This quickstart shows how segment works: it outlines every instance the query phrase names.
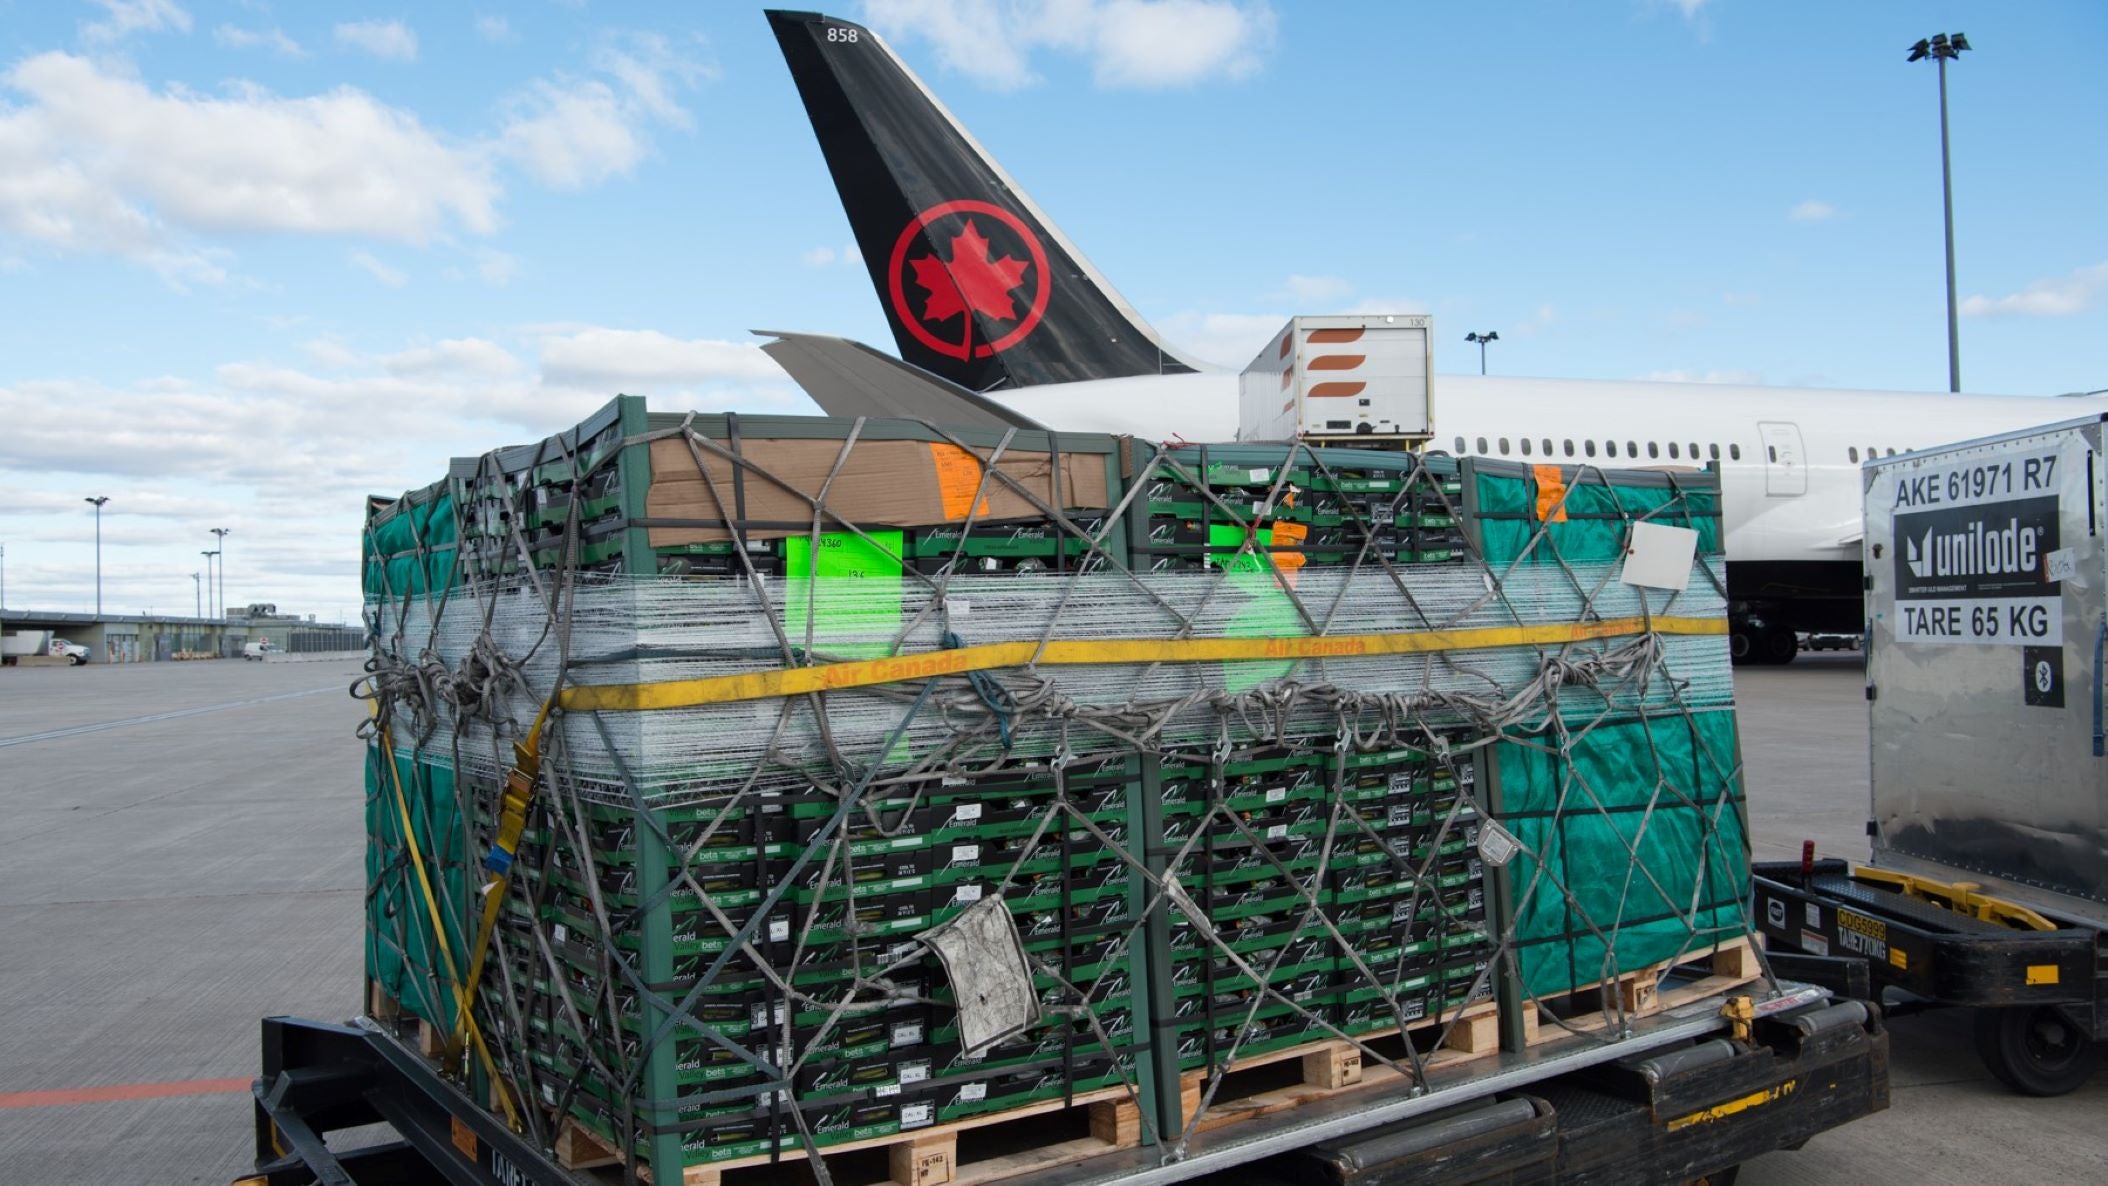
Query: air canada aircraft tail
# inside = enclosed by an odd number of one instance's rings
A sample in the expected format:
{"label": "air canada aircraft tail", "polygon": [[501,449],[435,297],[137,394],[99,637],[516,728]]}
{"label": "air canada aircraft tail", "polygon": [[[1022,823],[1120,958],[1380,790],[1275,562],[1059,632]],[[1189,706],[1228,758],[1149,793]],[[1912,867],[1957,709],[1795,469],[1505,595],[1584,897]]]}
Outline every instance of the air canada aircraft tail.
{"label": "air canada aircraft tail", "polygon": [[867,267],[905,361],[974,391],[1116,377],[1190,372],[1196,367],[1165,348],[1155,334],[877,36],[859,25],[815,13],[771,11],[767,14],[809,115]]}

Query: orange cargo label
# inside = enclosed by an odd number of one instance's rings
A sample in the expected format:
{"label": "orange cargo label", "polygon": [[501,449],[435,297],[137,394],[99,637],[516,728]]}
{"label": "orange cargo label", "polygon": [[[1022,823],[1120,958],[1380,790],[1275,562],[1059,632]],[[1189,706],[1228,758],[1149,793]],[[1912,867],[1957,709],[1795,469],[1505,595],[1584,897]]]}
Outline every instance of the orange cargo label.
{"label": "orange cargo label", "polygon": [[[982,464],[979,458],[954,444],[933,442],[929,445],[937,479],[942,511],[947,520],[965,519],[972,508],[975,494],[981,488]],[[984,496],[978,510],[977,515],[988,515],[989,507]]]}
{"label": "orange cargo label", "polygon": [[1538,489],[1536,508],[1537,517],[1544,522],[1565,522],[1568,518],[1564,503],[1567,488],[1560,469],[1557,465],[1538,465],[1532,467]]}

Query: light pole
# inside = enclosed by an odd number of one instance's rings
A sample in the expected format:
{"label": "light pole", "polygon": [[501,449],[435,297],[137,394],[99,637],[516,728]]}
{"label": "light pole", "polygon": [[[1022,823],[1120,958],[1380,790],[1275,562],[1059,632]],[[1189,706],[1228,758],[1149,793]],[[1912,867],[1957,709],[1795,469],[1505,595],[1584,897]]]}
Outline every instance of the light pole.
{"label": "light pole", "polygon": [[1932,58],[1938,66],[1945,236],[1948,342],[1949,352],[1950,392],[1959,392],[1958,329],[1957,314],[1949,132],[1947,108],[1946,62],[1971,48],[1962,32],[1951,35],[1942,33],[1919,41],[1909,48],[1908,62]]}
{"label": "light pole", "polygon": [[232,532],[230,528],[217,527],[209,530],[217,537],[217,553],[220,557],[219,568],[219,614],[224,620],[227,610],[224,585],[225,572],[224,551],[224,537]]}
{"label": "light pole", "polygon": [[1467,333],[1465,340],[1469,343],[1475,343],[1479,346],[1481,358],[1481,376],[1486,374],[1486,345],[1499,340],[1498,332],[1489,332],[1481,333]]}
{"label": "light pole", "polygon": [[203,619],[202,596],[199,573],[193,571],[191,575],[194,583],[194,610],[196,617]]}
{"label": "light pole", "polygon": [[[205,559],[206,564],[205,577],[205,588],[209,593],[213,588],[213,558],[219,555],[217,551],[205,550],[200,553]],[[207,615],[209,618],[211,607],[209,602],[207,606]]]}
{"label": "light pole", "polygon": [[96,614],[98,618],[102,615],[100,556],[100,515],[103,505],[110,500],[108,496],[84,497],[84,501],[95,506],[95,551],[96,573]]}

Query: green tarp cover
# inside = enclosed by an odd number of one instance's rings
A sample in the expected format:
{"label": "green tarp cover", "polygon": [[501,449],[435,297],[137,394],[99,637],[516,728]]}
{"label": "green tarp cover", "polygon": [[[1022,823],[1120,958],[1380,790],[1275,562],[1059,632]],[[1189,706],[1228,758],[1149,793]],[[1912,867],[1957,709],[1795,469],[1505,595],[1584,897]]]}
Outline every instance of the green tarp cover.
{"label": "green tarp cover", "polygon": [[1743,905],[1749,884],[1746,814],[1732,709],[1710,709],[1689,714],[1599,723],[1573,737],[1566,765],[1540,745],[1557,745],[1546,737],[1495,746],[1503,824],[1524,846],[1508,874],[1517,908],[1515,937],[1526,994],[1553,995],[1740,937],[1746,930]]}
{"label": "green tarp cover", "polygon": [[447,767],[397,754],[394,759],[404,801],[399,805],[378,746],[368,745],[365,771],[367,844],[366,973],[409,1012],[451,1032],[456,1006],[446,958],[433,939],[437,932],[405,840],[402,808],[407,805],[411,833],[422,855],[457,969],[463,970],[469,930],[465,923],[470,869],[453,772]]}
{"label": "green tarp cover", "polygon": [[[1733,710],[1716,707],[1685,714],[1595,721],[1593,705],[1582,717],[1564,722],[1573,737],[1568,766],[1544,746],[1558,746],[1550,734],[1493,747],[1504,823],[1526,847],[1509,868],[1517,914],[1515,936],[1526,994],[1554,995],[1741,936],[1750,862]],[[1628,521],[1640,519],[1697,530],[1700,556],[1718,556],[1722,548],[1718,488],[1707,476],[1625,474],[1562,466],[1564,521],[1540,521],[1540,487],[1534,471],[1504,473],[1478,466],[1473,484],[1483,555],[1496,572],[1508,565],[1613,560],[1623,553]]]}

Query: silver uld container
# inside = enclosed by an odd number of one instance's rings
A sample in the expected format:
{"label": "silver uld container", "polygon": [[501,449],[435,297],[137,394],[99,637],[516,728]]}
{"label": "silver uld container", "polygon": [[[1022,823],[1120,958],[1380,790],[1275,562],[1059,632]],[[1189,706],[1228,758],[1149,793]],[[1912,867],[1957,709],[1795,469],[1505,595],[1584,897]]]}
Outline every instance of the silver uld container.
{"label": "silver uld container", "polygon": [[2108,926],[2108,757],[2103,756],[2102,654],[2108,635],[2108,559],[2100,533],[2108,524],[2102,415],[1877,460],[1864,466],[1871,772],[1871,833],[1874,864],[1904,872],[1970,882],[2058,917]]}

